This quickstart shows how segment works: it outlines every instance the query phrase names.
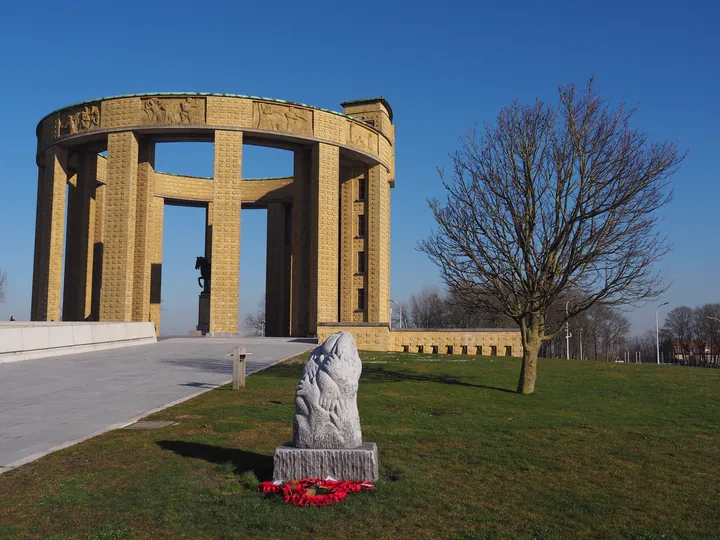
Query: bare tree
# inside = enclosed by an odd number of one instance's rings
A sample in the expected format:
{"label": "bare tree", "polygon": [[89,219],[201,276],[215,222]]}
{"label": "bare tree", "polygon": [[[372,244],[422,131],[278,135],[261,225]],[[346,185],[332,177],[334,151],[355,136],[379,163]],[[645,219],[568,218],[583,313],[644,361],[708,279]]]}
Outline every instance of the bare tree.
{"label": "bare tree", "polygon": [[682,306],[673,309],[667,314],[664,324],[664,330],[682,356],[683,362],[687,362],[691,351],[695,319],[693,311],[690,307]]}
{"label": "bare tree", "polygon": [[408,328],[413,325],[409,319],[410,313],[410,308],[408,302],[403,301],[399,301],[392,304],[391,307],[392,327],[396,329],[401,328]]}
{"label": "bare tree", "polygon": [[248,336],[264,336],[266,319],[265,298],[264,295],[258,303],[258,307],[256,313],[247,315],[244,322],[244,326]]}
{"label": "bare tree", "polygon": [[7,282],[7,275],[6,270],[0,269],[0,303],[4,302],[6,294]]}
{"label": "bare tree", "polygon": [[717,364],[718,348],[720,341],[720,304],[706,304],[693,310],[693,333],[697,342],[698,351],[701,361],[704,365]]}
{"label": "bare tree", "polygon": [[409,302],[410,308],[409,312],[413,327],[418,328],[444,328],[445,306],[439,287],[429,287],[425,286],[420,292],[412,294]]}
{"label": "bare tree", "polygon": [[[436,199],[429,201],[438,229],[418,246],[438,265],[448,290],[480,308],[497,309],[520,325],[524,351],[518,391],[523,394],[534,392],[539,346],[562,329],[564,322],[598,303],[609,305],[640,303],[656,297],[664,290],[660,274],[653,271],[654,264],[670,249],[656,231],[656,211],[671,199],[670,178],[683,159],[674,143],[649,143],[646,135],[629,127],[633,111],[608,106],[596,95],[591,79],[585,90],[578,93],[573,85],[559,88],[559,104],[556,109],[538,100],[533,106],[516,103],[500,111],[496,126],[487,125],[482,138],[474,131],[464,137],[461,149],[452,156],[454,167],[452,176],[439,173],[448,196],[444,205]],[[560,300],[570,299],[569,291],[581,292],[553,325],[547,321],[548,310]]]}

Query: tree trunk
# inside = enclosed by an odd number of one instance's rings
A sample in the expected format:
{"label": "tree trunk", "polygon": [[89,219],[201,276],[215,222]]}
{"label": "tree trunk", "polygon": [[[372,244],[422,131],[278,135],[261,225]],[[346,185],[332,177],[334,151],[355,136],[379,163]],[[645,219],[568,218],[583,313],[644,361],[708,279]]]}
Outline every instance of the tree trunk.
{"label": "tree trunk", "polygon": [[521,332],[523,347],[523,354],[522,365],[518,385],[517,392],[523,394],[533,394],[537,375],[537,363],[538,355],[541,343],[541,333],[544,326],[541,322],[539,315],[528,315],[527,321],[523,321],[521,325]]}
{"label": "tree trunk", "polygon": [[537,363],[539,346],[531,347],[525,344],[524,348],[522,364],[518,385],[517,392],[523,394],[532,394],[534,391],[537,374]]}

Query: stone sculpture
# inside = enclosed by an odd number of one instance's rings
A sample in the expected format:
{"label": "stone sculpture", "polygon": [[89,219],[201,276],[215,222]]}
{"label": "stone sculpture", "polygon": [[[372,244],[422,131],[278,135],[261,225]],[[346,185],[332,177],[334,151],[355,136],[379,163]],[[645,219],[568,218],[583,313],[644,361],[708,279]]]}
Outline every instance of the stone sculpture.
{"label": "stone sculpture", "polygon": [[211,266],[209,261],[204,257],[200,256],[196,258],[196,262],[195,269],[200,270],[201,274],[198,278],[198,285],[203,288],[203,292],[208,293],[210,292],[210,282]]}
{"label": "stone sculpture", "polygon": [[293,443],[296,448],[321,449],[355,448],[363,444],[357,402],[358,383],[362,369],[362,365],[353,336],[347,332],[339,332],[332,335],[311,354],[297,387],[295,401],[296,408],[293,424]]}
{"label": "stone sculpture", "polygon": [[339,332],[332,335],[312,352],[298,384],[295,397],[296,407],[293,424],[293,441],[277,447],[274,456],[273,480],[299,480],[305,478],[333,478],[339,480],[376,480],[378,476],[378,456],[377,445],[371,441],[363,443],[357,404],[358,381],[362,370],[362,365],[353,336],[347,332]]}

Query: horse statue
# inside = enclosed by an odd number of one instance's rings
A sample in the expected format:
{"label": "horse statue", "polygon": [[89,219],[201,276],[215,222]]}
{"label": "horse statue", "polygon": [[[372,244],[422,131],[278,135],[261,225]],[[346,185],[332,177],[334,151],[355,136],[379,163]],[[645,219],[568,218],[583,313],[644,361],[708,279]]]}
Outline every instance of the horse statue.
{"label": "horse statue", "polygon": [[198,270],[199,269],[201,274],[198,278],[198,285],[203,288],[203,292],[208,293],[210,292],[210,288],[211,266],[209,261],[203,256],[196,257],[196,262],[195,269]]}

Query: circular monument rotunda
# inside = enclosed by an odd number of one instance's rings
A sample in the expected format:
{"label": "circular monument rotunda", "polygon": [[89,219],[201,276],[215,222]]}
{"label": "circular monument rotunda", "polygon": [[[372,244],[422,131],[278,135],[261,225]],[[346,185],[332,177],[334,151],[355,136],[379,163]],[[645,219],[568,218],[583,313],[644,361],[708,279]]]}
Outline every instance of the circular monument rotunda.
{"label": "circular monument rotunda", "polygon": [[[280,100],[223,94],[188,93],[130,94],[94,100],[57,110],[42,119],[37,128],[38,188],[31,316],[34,321],[152,321],[160,332],[163,214],[165,203],[206,208],[205,254],[196,261],[205,281],[199,297],[198,329],[217,335],[238,332],[238,309],[241,208],[267,208],[266,336],[315,336],[319,325],[346,323],[387,324],[390,319],[390,189],[394,184],[394,131],[392,109],[383,97],[343,102],[343,113]],[[181,176],[154,170],[155,142],[201,141],[214,143],[214,170],[212,178]],[[280,148],[294,152],[293,177],[254,180],[242,177],[243,144]]]}

